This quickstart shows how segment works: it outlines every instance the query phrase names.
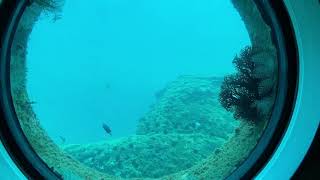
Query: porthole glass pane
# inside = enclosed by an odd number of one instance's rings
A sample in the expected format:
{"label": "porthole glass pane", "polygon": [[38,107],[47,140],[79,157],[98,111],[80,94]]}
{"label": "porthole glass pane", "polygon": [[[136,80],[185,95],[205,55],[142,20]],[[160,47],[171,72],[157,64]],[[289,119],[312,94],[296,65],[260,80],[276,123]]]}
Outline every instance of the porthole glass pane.
{"label": "porthole glass pane", "polygon": [[253,0],[184,1],[180,0],[149,1],[145,0],[132,1],[120,0],[95,1],[73,0],[35,0],[25,11],[19,23],[11,50],[10,83],[15,110],[23,131],[35,151],[51,169],[66,179],[160,178],[165,179],[223,179],[243,163],[257,143],[271,116],[276,96],[278,71],[277,52],[272,40],[272,29],[266,24]]}

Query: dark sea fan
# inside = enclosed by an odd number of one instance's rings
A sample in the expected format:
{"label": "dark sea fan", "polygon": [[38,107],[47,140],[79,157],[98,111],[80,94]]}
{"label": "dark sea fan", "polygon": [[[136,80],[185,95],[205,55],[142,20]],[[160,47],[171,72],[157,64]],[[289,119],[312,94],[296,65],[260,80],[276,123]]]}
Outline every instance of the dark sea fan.
{"label": "dark sea fan", "polygon": [[64,0],[34,0],[34,1],[41,9],[43,14],[47,15],[48,16],[52,16],[53,21],[57,21],[57,20],[61,19],[62,15],[62,8],[65,2]]}
{"label": "dark sea fan", "polygon": [[51,12],[60,11],[64,3],[64,0],[35,0],[35,4],[36,3],[44,9],[42,10],[46,10]]}
{"label": "dark sea fan", "polygon": [[256,107],[253,106],[253,103],[260,98],[258,89],[260,80],[256,78],[252,75],[255,65],[252,58],[257,52],[253,47],[247,46],[241,52],[239,57],[238,55],[234,58],[233,62],[238,72],[234,74],[226,76],[221,86],[221,91],[219,95],[219,100],[223,107],[229,111],[233,111],[235,119],[242,119],[250,121],[254,121],[258,116]]}

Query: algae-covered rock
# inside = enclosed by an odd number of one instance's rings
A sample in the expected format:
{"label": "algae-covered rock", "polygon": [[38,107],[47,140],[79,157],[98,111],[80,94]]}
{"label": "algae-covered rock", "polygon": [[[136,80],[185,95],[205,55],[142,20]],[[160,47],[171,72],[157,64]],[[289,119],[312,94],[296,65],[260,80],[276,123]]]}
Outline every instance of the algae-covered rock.
{"label": "algae-covered rock", "polygon": [[112,141],[83,145],[71,145],[64,147],[64,150],[74,158],[88,166],[104,173],[118,177],[127,178],[157,178],[184,170],[190,168],[213,154],[214,150],[224,144],[237,126],[238,122],[234,120],[231,113],[222,108],[218,100],[218,96],[222,79],[214,77],[181,76],[174,81],[169,83],[165,88],[157,93],[158,100],[146,115],[140,119],[137,130],[137,135],[135,135]]}
{"label": "algae-covered rock", "polygon": [[169,83],[164,89],[157,93],[158,101],[146,115],[140,119],[137,130],[137,134],[164,133],[164,134],[171,133],[201,133],[227,139],[229,134],[233,132],[234,128],[237,124],[232,116],[232,114],[221,107],[218,98],[221,83],[223,79],[222,78],[210,77],[181,76],[174,81]]}
{"label": "algae-covered rock", "polygon": [[244,162],[252,150],[253,150],[261,135],[265,126],[265,123],[261,122],[258,124],[246,121],[241,121],[241,122],[235,133],[233,137],[228,141],[220,147],[215,150],[209,157],[192,167],[184,171],[181,171],[175,174],[161,178],[164,180],[172,180],[195,179],[208,179],[213,180],[224,179],[228,176]]}
{"label": "algae-covered rock", "polygon": [[224,140],[220,138],[215,138],[201,134],[156,134],[152,135],[138,135],[111,141],[107,141],[99,143],[84,145],[69,145],[63,148],[67,152],[73,157],[88,166],[108,174],[125,178],[136,178],[140,177],[149,178],[156,178],[183,170],[191,167],[213,153],[216,148],[221,146]]}

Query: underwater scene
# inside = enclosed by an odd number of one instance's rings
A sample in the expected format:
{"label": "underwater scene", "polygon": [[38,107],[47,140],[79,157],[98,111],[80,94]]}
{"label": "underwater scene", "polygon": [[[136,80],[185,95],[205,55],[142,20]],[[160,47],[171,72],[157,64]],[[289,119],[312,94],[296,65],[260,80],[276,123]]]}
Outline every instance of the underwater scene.
{"label": "underwater scene", "polygon": [[272,41],[271,29],[264,20],[253,0],[179,0],[169,1],[139,0],[135,1],[121,0],[92,1],[76,0],[35,0],[25,11],[20,20],[11,49],[11,90],[16,113],[23,131],[33,149],[50,168],[62,179],[173,179],[189,180],[204,179],[225,179],[244,162],[257,143],[271,116],[276,95],[277,83],[277,53]]}

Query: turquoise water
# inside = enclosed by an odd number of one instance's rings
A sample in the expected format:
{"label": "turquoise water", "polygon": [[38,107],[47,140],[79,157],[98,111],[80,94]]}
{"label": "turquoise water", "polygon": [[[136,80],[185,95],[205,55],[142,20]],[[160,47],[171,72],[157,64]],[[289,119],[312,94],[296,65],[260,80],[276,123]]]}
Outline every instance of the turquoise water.
{"label": "turquoise water", "polygon": [[[30,99],[36,102],[33,106],[39,120],[50,136],[59,143],[59,136],[65,137],[67,143],[86,143],[127,136],[135,133],[137,125],[139,119],[150,110],[150,106],[156,102],[155,94],[181,75],[206,76],[222,76],[235,72],[232,62],[234,56],[244,47],[250,44],[248,34],[240,17],[230,1],[222,0],[211,1],[183,0],[168,1],[140,0],[135,1],[123,0],[94,1],[74,0],[66,0],[61,17],[56,22],[44,15],[35,25],[29,41],[27,59],[27,87]],[[102,123],[106,123],[111,127],[113,136],[108,136],[102,128]]]}

